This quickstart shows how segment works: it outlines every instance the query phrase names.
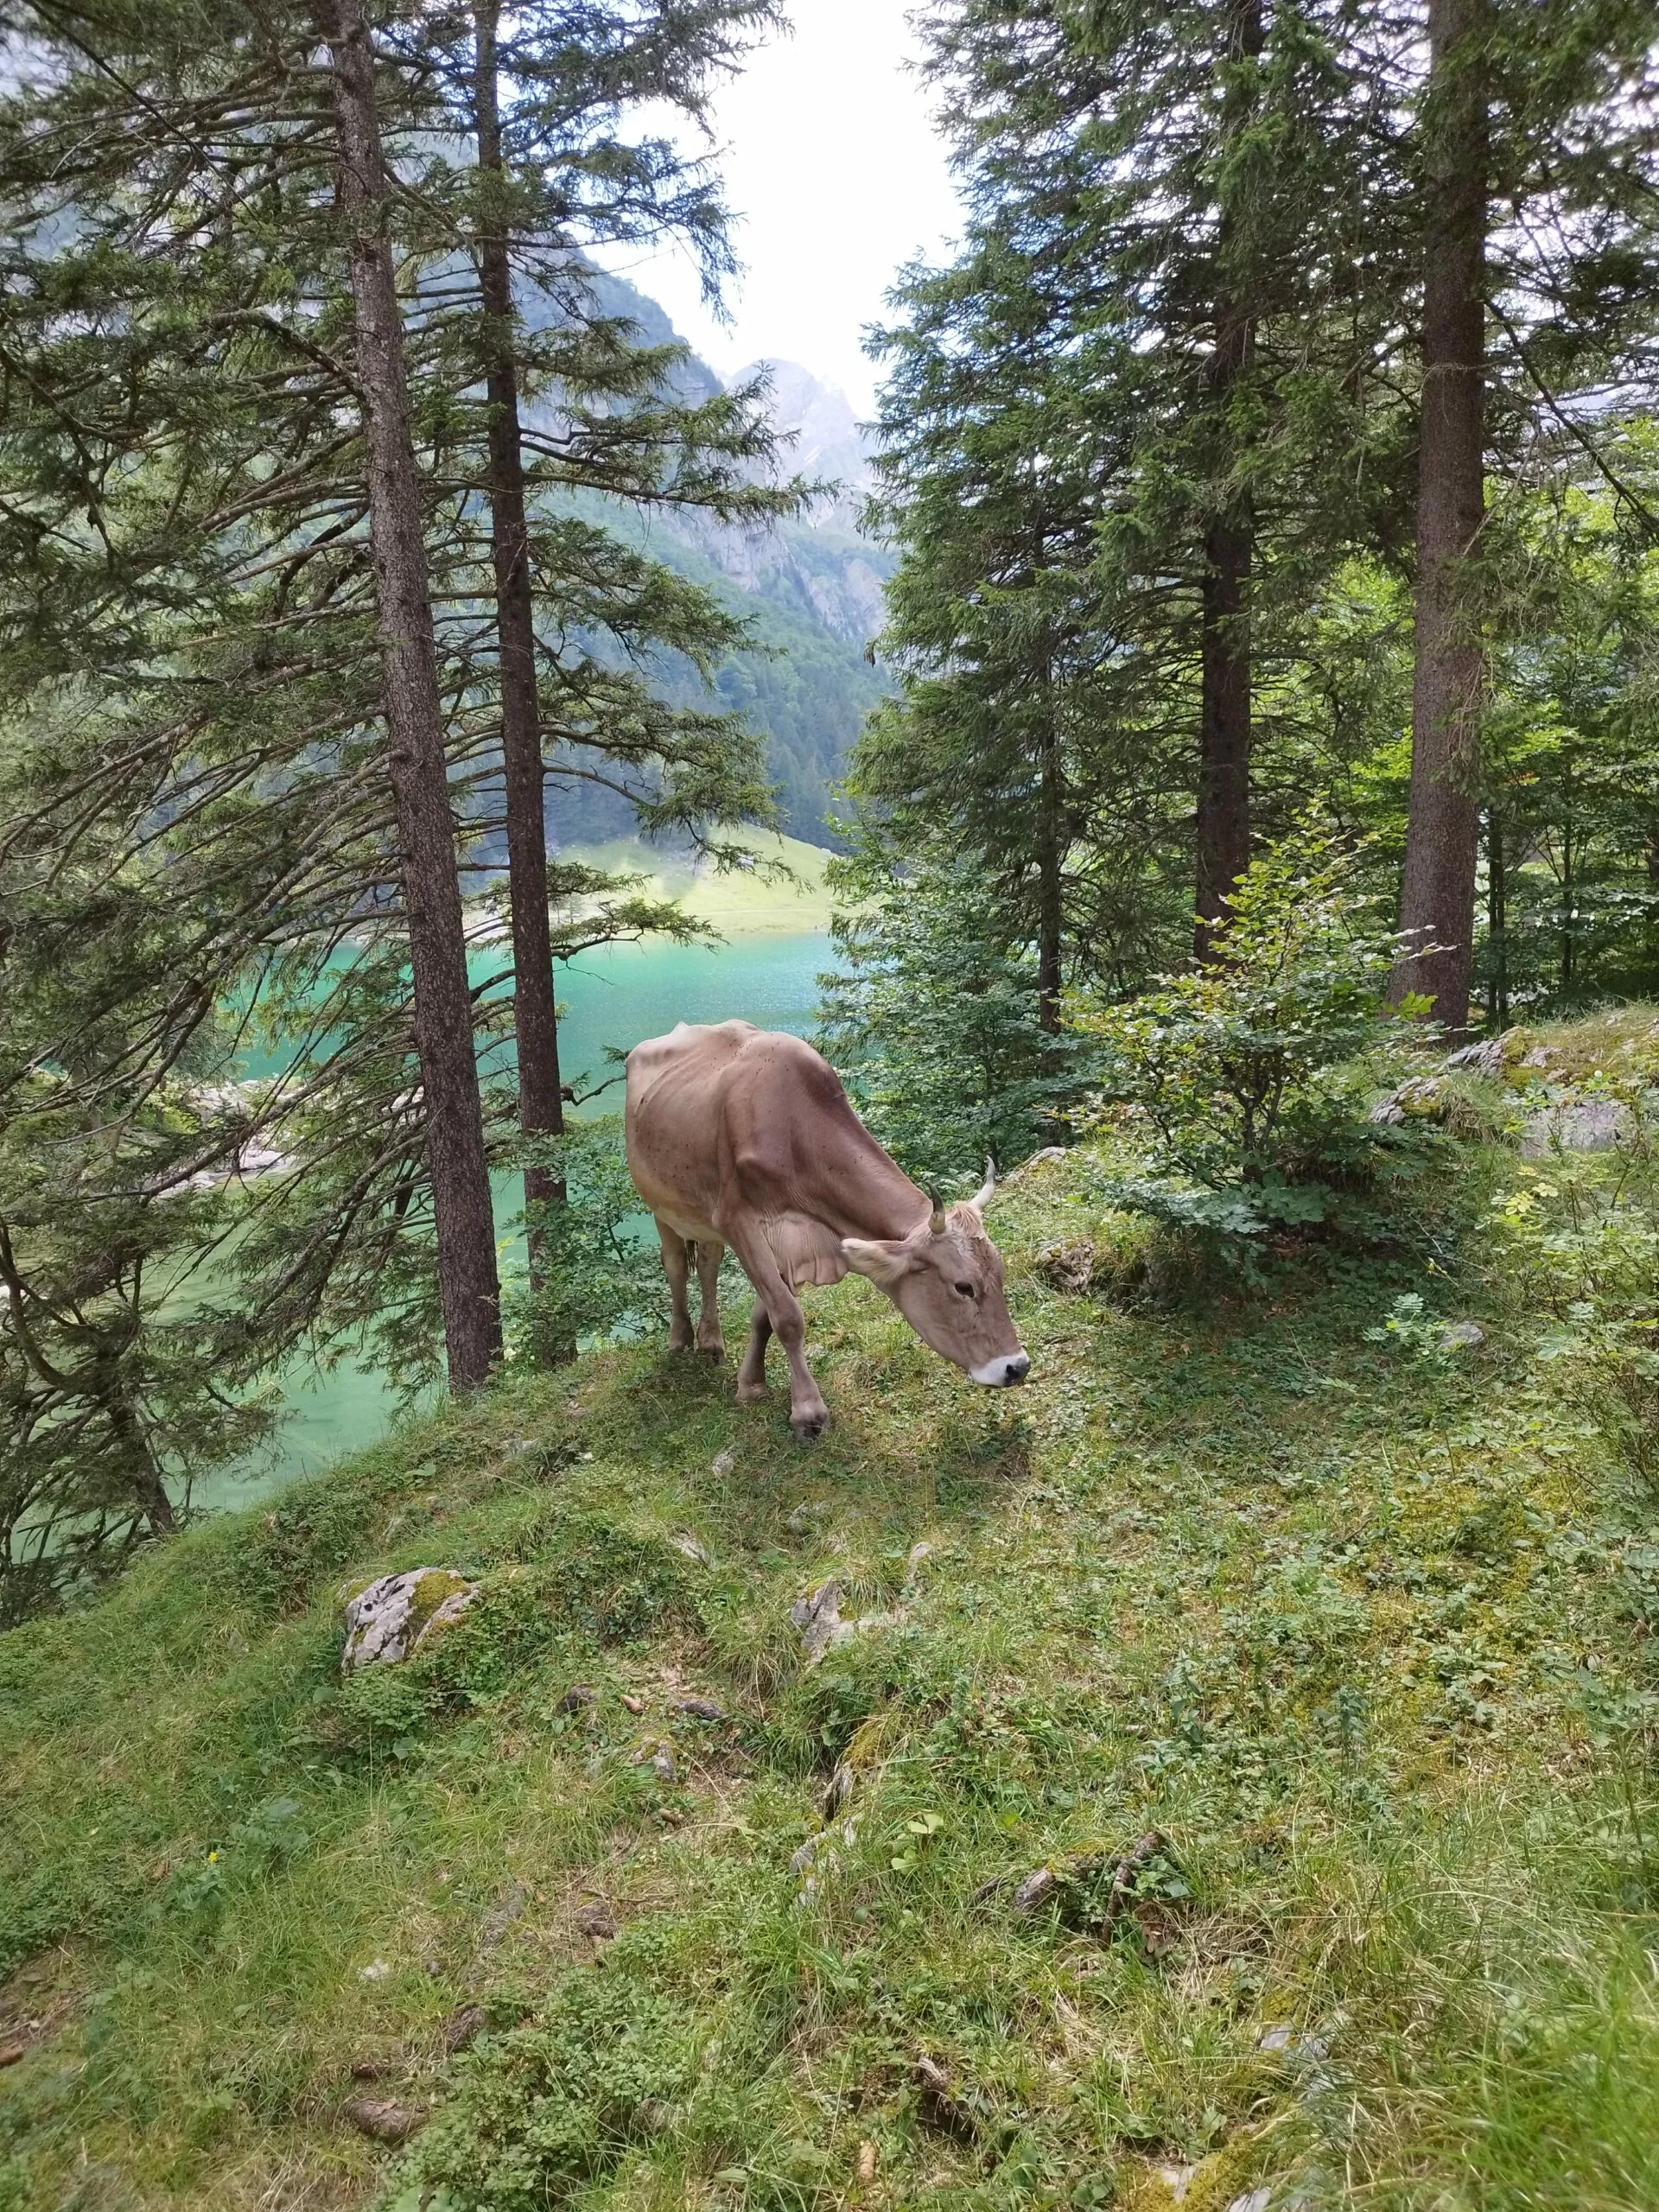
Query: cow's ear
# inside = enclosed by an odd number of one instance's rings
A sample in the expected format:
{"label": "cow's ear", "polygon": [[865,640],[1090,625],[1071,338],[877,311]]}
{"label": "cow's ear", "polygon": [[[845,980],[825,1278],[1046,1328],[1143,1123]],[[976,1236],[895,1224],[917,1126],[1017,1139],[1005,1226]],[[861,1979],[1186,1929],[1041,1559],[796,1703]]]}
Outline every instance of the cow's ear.
{"label": "cow's ear", "polygon": [[869,1240],[847,1238],[841,1240],[841,1253],[850,1270],[865,1276],[885,1288],[902,1277],[910,1265],[911,1255],[906,1240]]}

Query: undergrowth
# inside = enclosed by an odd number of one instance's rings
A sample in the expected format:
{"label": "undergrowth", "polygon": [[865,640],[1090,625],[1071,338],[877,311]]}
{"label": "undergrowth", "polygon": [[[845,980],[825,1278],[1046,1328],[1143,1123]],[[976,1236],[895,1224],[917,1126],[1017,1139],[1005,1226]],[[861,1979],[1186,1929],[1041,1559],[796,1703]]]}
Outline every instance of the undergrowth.
{"label": "undergrowth", "polygon": [[[198,1528],[143,1560],[96,1606],[0,1637],[0,2208],[643,2209],[1185,2206],[1643,2207],[1659,2205],[1659,1828],[1650,1764],[1659,1529],[1586,1399],[1558,1389],[1522,1276],[1453,1249],[1273,1262],[1258,1287],[1158,1295],[1042,1255],[1112,1242],[1080,1158],[1030,1170],[992,1209],[1035,1379],[1022,1393],[974,1393],[855,1280],[810,1304],[810,1345],[836,1424],[810,1447],[789,1437],[784,1401],[739,1409],[728,1369],[643,1344],[501,1384],[267,1506]],[[340,1684],[341,1593],[368,1573],[430,1563],[479,1580],[479,1600],[429,1654]],[[849,1634],[807,1666],[790,1605],[832,1576]],[[1482,1219],[1513,1155],[1470,1152],[1468,1214]],[[415,2132],[392,2147],[351,2124],[354,2096],[392,2107]]]}

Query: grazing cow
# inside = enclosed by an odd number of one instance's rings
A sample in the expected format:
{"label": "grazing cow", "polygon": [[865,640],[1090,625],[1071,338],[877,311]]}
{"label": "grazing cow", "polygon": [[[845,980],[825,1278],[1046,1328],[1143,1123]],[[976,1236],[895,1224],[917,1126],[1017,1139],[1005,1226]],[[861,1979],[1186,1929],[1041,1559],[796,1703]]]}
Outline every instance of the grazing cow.
{"label": "grazing cow", "polygon": [[775,1332],[786,1352],[791,1376],[791,1427],[800,1438],[820,1433],[829,1413],[804,1356],[804,1324],[797,1287],[835,1282],[851,1269],[878,1283],[925,1343],[986,1386],[1021,1382],[1030,1369],[1006,1306],[1002,1263],[982,1223],[992,1179],[969,1201],[944,1208],[911,1180],[859,1122],[833,1069],[804,1040],[734,1020],[710,1027],[686,1025],[636,1046],[627,1057],[626,1130],[629,1171],[658,1227],[674,1307],[670,1348],[688,1350],[694,1341],[685,1290],[694,1257],[702,1294],[696,1348],[716,1358],[724,1355],[716,1295],[723,1247],[730,1244],[758,1294],[749,1341],[737,1376],[740,1403],[763,1398],[767,1340]]}

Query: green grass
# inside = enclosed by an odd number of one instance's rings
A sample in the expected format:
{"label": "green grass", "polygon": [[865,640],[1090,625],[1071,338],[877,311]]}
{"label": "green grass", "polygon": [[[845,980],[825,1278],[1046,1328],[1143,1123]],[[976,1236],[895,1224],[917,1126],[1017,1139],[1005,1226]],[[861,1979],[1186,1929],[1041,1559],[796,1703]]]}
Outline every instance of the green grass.
{"label": "green grass", "polygon": [[565,849],[560,858],[613,872],[644,874],[649,895],[681,899],[688,911],[728,937],[823,932],[829,929],[832,904],[823,872],[830,855],[826,850],[791,837],[758,833],[746,839],[762,863],[754,871],[734,870],[721,874],[632,839]]}
{"label": "green grass", "polygon": [[[1584,1421],[1540,1390],[1521,1317],[1461,1281],[1401,1266],[1281,1276],[1249,1298],[1141,1310],[1050,1287],[1041,1249],[1098,1226],[1058,1162],[1006,1192],[993,1212],[1036,1379],[1023,1393],[978,1394],[920,1347],[871,1287],[854,1280],[811,1300],[810,1340],[836,1426],[813,1446],[790,1439],[784,1402],[736,1408],[730,1370],[644,1345],[502,1383],[263,1508],[205,1525],[149,1554],[95,1608],[0,1638],[0,2042],[27,2048],[0,2075],[0,2208],[503,2208],[1166,2206],[1217,2212],[1266,2186],[1274,2206],[1650,2208],[1659,2204],[1659,2002],[1646,1644],[1659,1604],[1654,1553]],[[463,1567],[486,1594],[429,1659],[339,1685],[341,1591],[367,1572],[427,1562]],[[1489,1331],[1462,1363],[1396,1353],[1366,1336],[1404,1287]],[[887,1616],[808,1669],[787,1614],[795,1597],[833,1573],[845,1613]],[[356,2067],[380,2069],[365,2091],[432,2116],[401,2152],[367,2140],[341,2114]],[[1166,1837],[1113,1904],[1110,1870],[1147,1829]],[[473,2003],[489,2024],[467,2054],[445,2055],[443,2024]],[[1070,1878],[1020,1914],[1013,1884],[1045,1864]],[[843,1770],[845,1792],[806,1871],[791,1868]],[[689,1694],[717,1700],[723,1722],[676,1712]]]}

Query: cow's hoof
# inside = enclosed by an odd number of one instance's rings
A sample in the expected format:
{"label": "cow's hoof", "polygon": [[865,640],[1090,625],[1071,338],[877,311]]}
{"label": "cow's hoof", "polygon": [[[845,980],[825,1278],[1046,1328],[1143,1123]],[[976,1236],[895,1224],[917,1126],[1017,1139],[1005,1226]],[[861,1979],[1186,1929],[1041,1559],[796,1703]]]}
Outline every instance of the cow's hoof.
{"label": "cow's hoof", "polygon": [[769,1392],[766,1382],[739,1382],[736,1390],[736,1402],[741,1404],[747,1404],[761,1402],[768,1397]]}
{"label": "cow's hoof", "polygon": [[725,1345],[721,1343],[712,1344],[698,1344],[697,1349],[701,1356],[708,1359],[717,1362],[723,1362],[726,1356]]}
{"label": "cow's hoof", "polygon": [[791,1432],[798,1440],[805,1440],[820,1436],[829,1426],[830,1417],[827,1409],[798,1417],[791,1417]]}

